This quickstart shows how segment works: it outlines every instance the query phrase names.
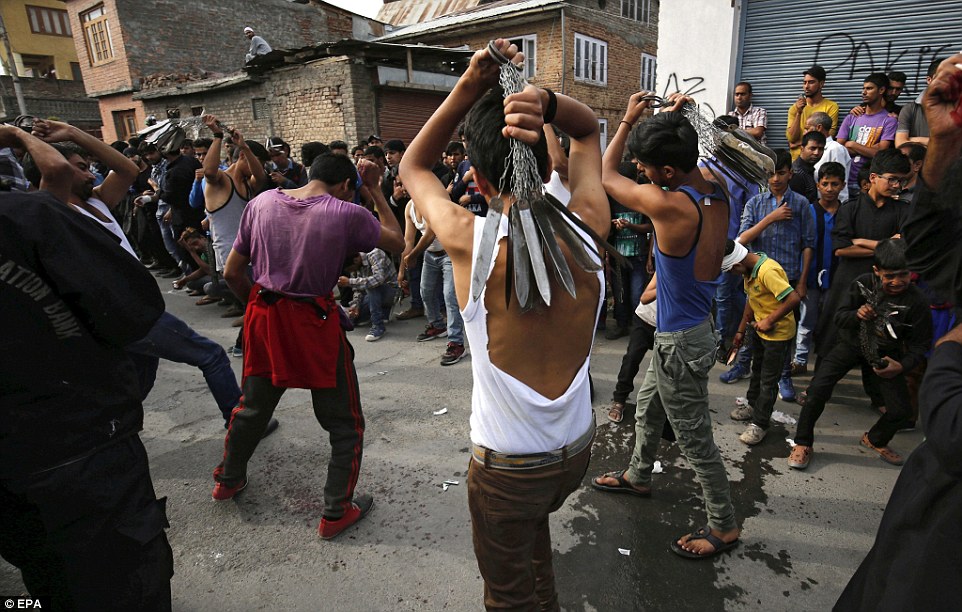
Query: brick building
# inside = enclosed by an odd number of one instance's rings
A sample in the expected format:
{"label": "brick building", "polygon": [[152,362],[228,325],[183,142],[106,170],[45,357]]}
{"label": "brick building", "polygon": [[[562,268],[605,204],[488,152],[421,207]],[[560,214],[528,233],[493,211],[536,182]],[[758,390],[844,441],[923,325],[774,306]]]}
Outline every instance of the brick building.
{"label": "brick building", "polygon": [[143,88],[144,82],[161,75],[168,81],[183,82],[227,75],[241,70],[249,43],[242,30],[249,25],[275,48],[298,48],[324,41],[335,41],[348,38],[367,39],[383,32],[379,23],[318,0],[296,3],[289,0],[200,0],[190,3],[162,3],[137,0],[65,0],[87,94],[98,100],[105,139],[125,138],[144,126],[146,117],[143,101],[133,96]]}
{"label": "brick building", "polygon": [[473,8],[397,29],[377,39],[381,42],[423,43],[451,47],[481,48],[493,37],[511,38],[526,54],[525,73],[530,83],[570,95],[589,105],[598,115],[602,131],[602,146],[606,145],[609,126],[615,127],[622,116],[628,97],[641,89],[654,90],[658,11],[658,0],[525,0],[478,4]]}
{"label": "brick building", "polygon": [[376,132],[385,139],[396,138],[409,142],[451,89],[470,58],[470,51],[415,45],[405,45],[346,40],[270,54],[253,62],[247,72],[168,87],[145,89],[132,95],[134,101],[141,104],[146,112],[161,117],[176,115],[182,118],[207,112],[217,115],[226,125],[239,127],[247,138],[262,141],[269,136],[281,136],[292,146],[296,156],[301,143],[314,140],[324,142],[339,139],[354,145]]}

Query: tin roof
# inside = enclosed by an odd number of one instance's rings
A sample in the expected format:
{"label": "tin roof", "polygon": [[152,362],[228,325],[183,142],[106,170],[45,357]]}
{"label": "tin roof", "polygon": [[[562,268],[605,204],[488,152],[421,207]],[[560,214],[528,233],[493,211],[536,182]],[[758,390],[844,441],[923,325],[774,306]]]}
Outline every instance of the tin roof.
{"label": "tin roof", "polygon": [[401,0],[386,3],[382,6],[376,18],[379,21],[400,27],[411,25],[435,19],[448,14],[457,13],[473,8],[481,4],[484,0]]}
{"label": "tin roof", "polygon": [[472,25],[499,18],[518,16],[522,14],[543,12],[563,7],[567,3],[562,0],[501,0],[503,1],[482,5],[457,13],[445,15],[438,18],[397,29],[374,40],[384,42],[440,31],[470,23]]}

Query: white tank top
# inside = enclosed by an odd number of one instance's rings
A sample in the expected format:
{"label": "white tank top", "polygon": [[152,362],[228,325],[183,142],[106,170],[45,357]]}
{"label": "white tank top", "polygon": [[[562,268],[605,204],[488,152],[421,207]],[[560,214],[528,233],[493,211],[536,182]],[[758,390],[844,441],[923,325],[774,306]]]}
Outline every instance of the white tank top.
{"label": "white tank top", "polygon": [[[469,303],[461,312],[465,331],[472,349],[471,361],[473,376],[472,409],[470,420],[472,442],[499,452],[526,454],[557,450],[576,440],[587,431],[593,418],[588,377],[590,352],[566,391],[556,399],[546,398],[509,374],[500,370],[490,362],[488,351],[487,312],[484,303],[486,287],[476,301],[469,296]],[[498,243],[487,276],[494,267],[501,239],[507,235],[508,223],[506,217],[502,217],[497,238]],[[473,252],[477,252],[486,218],[475,218]],[[600,271],[597,275],[599,286],[598,308],[596,318],[604,301],[604,274]],[[590,241],[591,239],[575,226],[574,230]],[[595,253],[592,258],[602,263]]]}
{"label": "white tank top", "polygon": [[[423,218],[419,221],[417,217],[415,206],[412,201],[410,209],[410,217],[416,229],[423,234],[427,225],[423,219]],[[430,252],[437,252],[444,251],[444,247],[437,238],[425,249]]]}
{"label": "white tank top", "polygon": [[93,219],[119,238],[121,246],[129,253],[136,258],[137,256],[129,241],[106,204],[99,199],[91,197],[86,200],[87,203],[95,208],[110,221],[105,222],[81,207],[74,207],[83,214]]}

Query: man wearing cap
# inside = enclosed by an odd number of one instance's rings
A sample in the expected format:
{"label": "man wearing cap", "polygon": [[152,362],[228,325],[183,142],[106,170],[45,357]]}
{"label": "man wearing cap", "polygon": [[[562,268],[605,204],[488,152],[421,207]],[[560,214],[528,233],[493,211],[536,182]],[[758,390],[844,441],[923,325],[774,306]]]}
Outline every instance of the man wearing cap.
{"label": "man wearing cap", "polygon": [[837,134],[839,108],[836,102],[823,97],[822,91],[826,77],[826,71],[820,66],[816,65],[803,72],[803,92],[792,106],[788,109],[788,126],[786,132],[786,137],[789,143],[793,161],[798,157],[801,151],[801,139],[806,121],[814,112],[823,112],[828,114],[832,120],[831,136]]}
{"label": "man wearing cap", "polygon": [[245,62],[247,63],[251,62],[254,58],[260,55],[265,55],[271,52],[272,49],[268,43],[260,36],[256,36],[253,29],[249,26],[244,28],[244,34],[250,41],[250,45],[249,50],[245,57]]}
{"label": "man wearing cap", "polygon": [[305,186],[308,181],[307,172],[302,164],[293,161],[290,157],[290,146],[281,137],[270,137],[267,141],[267,148],[271,161],[268,168],[269,176],[275,187],[286,189],[294,189]]}

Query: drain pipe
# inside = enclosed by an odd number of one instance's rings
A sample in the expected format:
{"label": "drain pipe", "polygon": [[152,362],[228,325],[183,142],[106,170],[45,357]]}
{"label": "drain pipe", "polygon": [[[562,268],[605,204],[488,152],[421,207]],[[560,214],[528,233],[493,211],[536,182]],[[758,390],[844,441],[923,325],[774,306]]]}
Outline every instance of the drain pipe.
{"label": "drain pipe", "polygon": [[566,46],[565,13],[564,7],[562,5],[561,12],[561,36],[562,42],[561,47],[562,55],[561,84],[560,91],[562,94],[566,94],[566,70],[567,60]]}

